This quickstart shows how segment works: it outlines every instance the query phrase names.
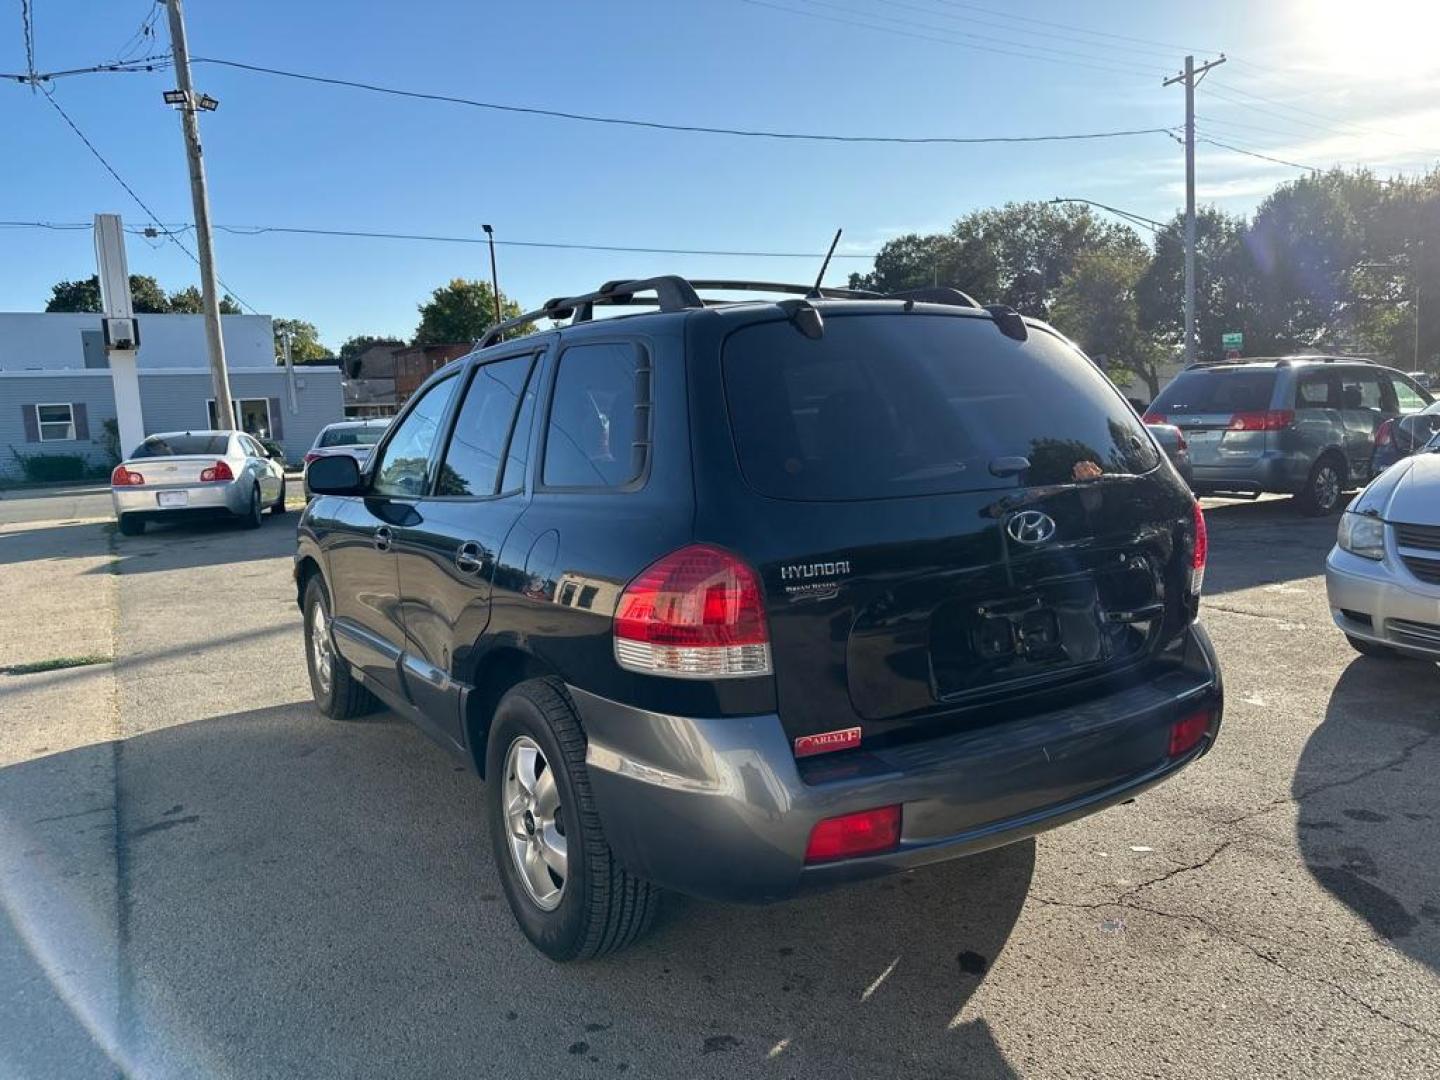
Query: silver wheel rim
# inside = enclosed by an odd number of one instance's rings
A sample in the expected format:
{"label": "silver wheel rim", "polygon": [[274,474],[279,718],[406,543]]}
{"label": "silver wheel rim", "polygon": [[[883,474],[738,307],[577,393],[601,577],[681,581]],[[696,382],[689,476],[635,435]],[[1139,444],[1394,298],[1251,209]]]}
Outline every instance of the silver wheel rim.
{"label": "silver wheel rim", "polygon": [[1314,485],[1317,504],[1326,509],[1333,506],[1339,495],[1339,477],[1333,468],[1325,467],[1318,471]]}
{"label": "silver wheel rim", "polygon": [[322,694],[328,695],[331,689],[333,662],[333,644],[329,630],[328,618],[322,603],[317,602],[312,605],[310,617],[310,648],[312,663],[316,679]]}
{"label": "silver wheel rim", "polygon": [[506,753],[502,787],[507,842],[514,865],[531,901],[544,911],[553,911],[561,903],[568,871],[567,844],[561,814],[560,795],[553,771],[537,743],[523,734],[512,741]]}

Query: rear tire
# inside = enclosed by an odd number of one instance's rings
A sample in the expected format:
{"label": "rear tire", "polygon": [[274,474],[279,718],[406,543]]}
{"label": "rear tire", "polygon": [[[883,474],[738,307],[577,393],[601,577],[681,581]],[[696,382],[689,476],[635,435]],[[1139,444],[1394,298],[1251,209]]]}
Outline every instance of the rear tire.
{"label": "rear tire", "polygon": [[317,573],[307,584],[304,603],[305,650],[313,697],[319,710],[332,719],[340,721],[353,720],[376,710],[379,704],[372,694],[354,678],[348,664],[334,647],[330,601],[323,581]]}
{"label": "rear tire", "polygon": [[1364,656],[1381,659],[1402,659],[1403,655],[1386,645],[1353,636],[1347,634],[1346,638],[1349,643],[1356,651]]}
{"label": "rear tire", "polygon": [[123,514],[118,517],[118,528],[121,534],[128,536],[139,536],[145,532],[146,522],[136,514]]}
{"label": "rear tire", "polygon": [[[652,926],[661,901],[658,887],[632,874],[617,861],[607,844],[593,800],[585,761],[586,737],[560,679],[544,678],[521,683],[506,694],[495,711],[487,746],[486,805],[494,858],[511,910],[525,935],[543,954],[559,962],[588,959],[623,948],[638,939]],[[557,837],[563,854],[557,859]],[[524,783],[528,761],[529,788]]]}
{"label": "rear tire", "polygon": [[263,509],[260,490],[258,484],[252,488],[250,501],[247,510],[242,514],[240,519],[241,527],[247,529],[257,529],[261,526],[263,519]]}
{"label": "rear tire", "polygon": [[276,501],[270,508],[271,516],[282,516],[287,512],[286,499],[286,480],[282,477],[279,493]]}
{"label": "rear tire", "polygon": [[1326,516],[1338,509],[1341,503],[1345,479],[1345,468],[1334,457],[1323,457],[1316,462],[1308,476],[1304,487],[1295,497],[1295,506],[1305,516]]}

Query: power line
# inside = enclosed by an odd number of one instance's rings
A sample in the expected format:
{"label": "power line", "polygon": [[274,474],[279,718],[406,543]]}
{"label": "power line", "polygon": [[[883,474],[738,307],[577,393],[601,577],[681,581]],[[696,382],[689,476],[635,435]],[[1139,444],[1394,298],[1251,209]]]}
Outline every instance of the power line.
{"label": "power line", "polygon": [[[933,33],[923,33],[811,11],[801,10],[761,0],[739,0],[743,3],[784,12],[793,15],[858,27],[869,30],[975,50],[1020,58],[1087,68],[1108,73],[1148,77],[1148,73],[1140,70],[1086,61],[1073,61],[991,44],[985,38],[986,44],[977,45],[958,40],[954,37],[938,37]],[[855,14],[861,14],[851,9],[824,3],[820,0],[797,0],[802,3],[809,3]],[[947,35],[953,33],[947,29],[929,27]],[[922,25],[903,22],[899,25]]]}
{"label": "power line", "polygon": [[[1216,81],[1211,87],[1224,99],[1236,104],[1233,94],[1252,102],[1258,102],[1275,107],[1269,110],[1243,100],[1237,104],[1261,112],[1266,112],[1287,122],[1334,134],[1339,133],[1336,129],[1347,129],[1350,134],[1381,134],[1394,138],[1409,138],[1404,134],[1371,125],[1364,125],[1338,119],[1330,115],[1306,109]],[[1308,121],[1274,112],[1274,109],[1283,109],[1312,119]],[[1315,123],[1314,120],[1326,121],[1322,124]]]}
{"label": "power line", "polygon": [[1052,27],[1073,34],[1077,33],[1090,36],[1149,46],[1172,52],[1217,53],[1219,49],[1185,45],[1099,31],[1070,24],[1018,15],[1000,10],[958,0],[933,0],[948,7],[974,11],[1026,24]]}
{"label": "power line", "polygon": [[[902,26],[921,31],[944,34],[950,43],[983,51],[998,51],[1033,59],[1052,60],[1068,63],[1072,60],[1114,62],[1115,70],[1138,75],[1154,74],[1163,70],[1157,66],[1148,70],[1120,66],[1131,62],[1126,58],[1116,58],[1041,45],[1033,45],[1026,41],[1003,40],[999,49],[993,35],[987,36],[956,30],[952,28],[888,16],[883,12],[861,10],[824,0],[788,0],[792,2],[837,11],[850,16],[857,16],[888,25]],[[887,5],[936,17],[954,19],[972,26],[977,21],[919,6],[904,0],[878,0]],[[781,8],[800,15],[811,16],[812,12]],[[967,39],[965,43],[951,40],[955,38]],[[967,42],[980,42],[976,46]]]}
{"label": "power line", "polygon": [[[49,88],[41,86],[46,99],[69,127],[106,170],[163,233],[198,266],[199,261],[195,254],[175,236],[166,230],[159,218],[149,206],[121,176],[60,105]],[[255,315],[259,312],[223,281],[217,277],[223,289],[242,306]]]}
{"label": "power line", "polygon": [[8,72],[0,73],[0,80],[14,81],[36,85],[68,77],[100,73],[120,73],[151,72],[165,69],[172,66],[170,54],[166,53],[139,58],[123,63],[110,63],[85,67],[48,72],[40,72],[29,74]]}
{"label": "power line", "polygon": [[820,134],[680,124],[496,103],[443,94],[410,90],[357,81],[303,73],[214,57],[191,57],[192,63],[215,65],[257,73],[411,99],[440,102],[502,112],[542,116],[581,122],[679,132],[783,140],[843,143],[922,144],[958,144],[1027,143],[1088,140],[1167,133],[1167,128],[1141,128],[1094,132],[1037,135],[977,136],[928,136],[922,137]]}
{"label": "power line", "polygon": [[[632,254],[664,254],[727,257],[771,258],[815,260],[823,257],[824,253],[778,251],[628,246],[549,241],[497,240],[496,246],[605,252]],[[235,236],[258,236],[268,234],[286,234],[445,243],[482,244],[487,241],[481,237],[279,226],[229,226],[216,224],[215,229]],[[59,231],[83,230],[91,228],[90,224],[29,221],[0,221],[0,227],[45,229]],[[168,226],[157,224],[157,229],[127,227],[127,231],[137,235],[156,233],[167,235],[185,233],[194,227],[188,224]],[[874,253],[837,253],[834,258],[872,260],[877,257]]]}
{"label": "power line", "polygon": [[146,0],[148,9],[139,26],[116,52],[115,59],[117,63],[125,63],[132,59],[135,52],[143,51],[148,41],[155,38],[155,27],[161,13],[164,9],[161,0]]}
{"label": "power line", "polygon": [[1321,168],[1283,159],[1215,140],[1211,138],[1202,136],[1197,140],[1225,150],[1277,164],[1315,173],[1324,172]]}

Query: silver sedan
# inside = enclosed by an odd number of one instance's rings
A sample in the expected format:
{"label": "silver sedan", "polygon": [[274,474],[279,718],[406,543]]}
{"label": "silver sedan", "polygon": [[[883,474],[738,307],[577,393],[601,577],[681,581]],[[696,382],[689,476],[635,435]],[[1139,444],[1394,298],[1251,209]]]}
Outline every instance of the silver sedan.
{"label": "silver sedan", "polygon": [[226,431],[194,431],[155,434],[149,437],[113,471],[111,481],[112,499],[120,531],[128,536],[140,534],[148,522],[208,516],[236,517],[245,528],[259,527],[265,509],[276,515],[285,513],[285,477],[282,465],[271,459],[260,442],[246,433]]}
{"label": "silver sedan", "polygon": [[1440,659],[1440,452],[1428,449],[1393,466],[1373,481],[1351,504],[1341,519],[1337,541],[1326,562],[1327,597],[1334,621],[1355,649],[1366,655]]}

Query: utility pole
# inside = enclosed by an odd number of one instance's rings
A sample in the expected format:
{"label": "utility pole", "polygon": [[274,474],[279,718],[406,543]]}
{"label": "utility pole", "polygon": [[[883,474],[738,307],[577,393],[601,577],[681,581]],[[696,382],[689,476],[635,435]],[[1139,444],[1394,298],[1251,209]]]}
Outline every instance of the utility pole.
{"label": "utility pole", "polygon": [[178,90],[165,92],[165,102],[179,107],[189,168],[209,361],[214,386],[216,425],[219,430],[232,430],[236,425],[229,383],[220,318],[206,177],[199,134],[198,111],[214,111],[219,102],[207,95],[196,95],[193,88],[182,4],[182,0],[164,0],[168,10],[173,60],[179,85]]}
{"label": "utility pole", "polygon": [[483,224],[482,229],[487,236],[492,276],[492,285],[494,316],[496,324],[503,322],[500,293],[498,283],[498,273],[492,225]]}
{"label": "utility pole", "polygon": [[1195,313],[1196,283],[1195,278],[1196,222],[1195,189],[1195,126],[1194,93],[1197,84],[1209,70],[1224,63],[1226,59],[1223,53],[1218,59],[1196,67],[1193,56],[1186,56],[1183,73],[1162,82],[1165,87],[1181,81],[1185,85],[1186,216],[1185,225],[1184,360],[1187,365],[1196,360]]}

